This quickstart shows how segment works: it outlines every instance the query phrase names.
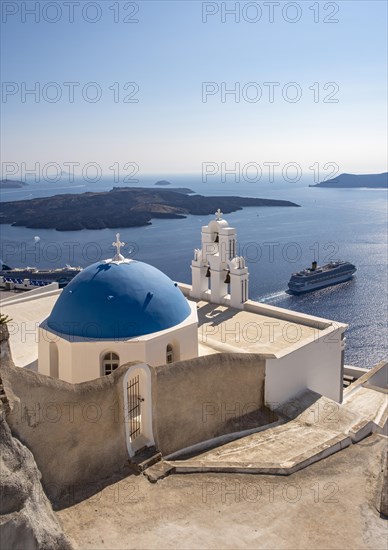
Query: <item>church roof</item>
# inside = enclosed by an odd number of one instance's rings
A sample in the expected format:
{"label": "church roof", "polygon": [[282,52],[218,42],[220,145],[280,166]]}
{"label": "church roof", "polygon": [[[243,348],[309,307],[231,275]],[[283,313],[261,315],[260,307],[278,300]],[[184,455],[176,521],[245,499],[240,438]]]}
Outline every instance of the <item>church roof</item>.
{"label": "church roof", "polygon": [[142,262],[130,260],[118,261],[116,257],[114,259],[95,263],[82,271],[64,288],[47,321],[48,328],[69,336],[103,339],[136,337],[171,328],[185,320],[191,312],[188,302],[179,289],[169,277],[154,267]]}

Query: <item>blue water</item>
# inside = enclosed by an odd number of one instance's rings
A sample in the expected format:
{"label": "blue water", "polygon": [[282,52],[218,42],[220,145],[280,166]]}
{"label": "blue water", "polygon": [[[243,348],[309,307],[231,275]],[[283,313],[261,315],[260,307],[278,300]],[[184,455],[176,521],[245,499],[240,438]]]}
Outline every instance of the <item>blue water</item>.
{"label": "blue water", "polygon": [[[282,181],[271,183],[237,183],[232,179],[225,183],[211,178],[204,184],[199,176],[162,176],[142,177],[138,185],[150,186],[161,177],[172,182],[173,186],[184,186],[206,195],[238,195],[289,200],[300,204],[302,208],[247,208],[225,216],[231,225],[237,228],[239,245],[238,253],[247,257],[250,274],[250,298],[270,304],[348,323],[346,363],[369,368],[386,356],[387,268],[387,192],[383,190],[361,189],[327,189],[309,188],[307,179],[294,184]],[[112,256],[112,242],[115,238],[116,230],[62,232],[2,225],[1,230],[1,259],[12,266],[31,265],[51,268],[68,264],[85,266],[100,259]],[[126,243],[125,254],[147,262],[162,270],[176,281],[190,282],[190,264],[195,246],[199,248],[201,226],[208,223],[209,217],[189,216],[183,220],[154,220],[151,226],[118,230]],[[286,294],[287,283],[291,273],[307,266],[315,259],[322,264],[338,257],[356,264],[358,271],[352,281],[298,297]],[[50,184],[34,183],[25,189],[1,191],[1,200],[18,200],[64,193],[111,189],[114,184],[106,179],[93,185],[83,182]]]}

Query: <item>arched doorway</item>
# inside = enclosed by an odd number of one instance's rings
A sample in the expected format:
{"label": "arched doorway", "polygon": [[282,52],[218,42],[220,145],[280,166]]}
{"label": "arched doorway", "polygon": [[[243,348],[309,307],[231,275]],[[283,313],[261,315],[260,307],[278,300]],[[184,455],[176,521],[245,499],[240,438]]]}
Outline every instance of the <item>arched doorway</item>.
{"label": "arched doorway", "polygon": [[140,449],[154,445],[154,441],[152,427],[152,412],[151,389],[151,374],[148,365],[144,364],[134,366],[129,368],[123,380],[124,402],[125,433],[128,452],[130,458]]}

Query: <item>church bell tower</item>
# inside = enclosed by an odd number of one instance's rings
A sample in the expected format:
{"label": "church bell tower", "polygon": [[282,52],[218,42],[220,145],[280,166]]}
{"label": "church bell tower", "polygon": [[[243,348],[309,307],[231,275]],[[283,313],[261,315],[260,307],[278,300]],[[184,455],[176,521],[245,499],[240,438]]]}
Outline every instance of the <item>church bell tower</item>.
{"label": "church bell tower", "polygon": [[215,215],[216,219],[211,221],[208,225],[202,227],[201,239],[202,249],[195,249],[191,267],[192,271],[192,286],[191,297],[198,299],[204,299],[217,304],[223,304],[242,309],[244,303],[248,298],[248,283],[249,275],[244,258],[236,255],[236,229],[229,226],[228,222],[222,218],[222,213],[219,208]]}

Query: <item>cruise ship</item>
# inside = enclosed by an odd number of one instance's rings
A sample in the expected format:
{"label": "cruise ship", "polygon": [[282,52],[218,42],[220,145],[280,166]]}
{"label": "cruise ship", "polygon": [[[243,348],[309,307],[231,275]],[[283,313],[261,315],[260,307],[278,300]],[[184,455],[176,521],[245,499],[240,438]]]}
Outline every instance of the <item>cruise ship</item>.
{"label": "cruise ship", "polygon": [[352,278],[353,275],[356,271],[356,267],[352,264],[346,261],[337,260],[329,263],[323,266],[318,266],[316,261],[312,262],[312,267],[293,274],[292,275],[288,284],[289,292],[293,294],[300,294],[344,282]]}

